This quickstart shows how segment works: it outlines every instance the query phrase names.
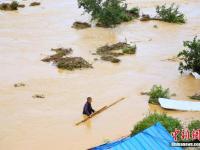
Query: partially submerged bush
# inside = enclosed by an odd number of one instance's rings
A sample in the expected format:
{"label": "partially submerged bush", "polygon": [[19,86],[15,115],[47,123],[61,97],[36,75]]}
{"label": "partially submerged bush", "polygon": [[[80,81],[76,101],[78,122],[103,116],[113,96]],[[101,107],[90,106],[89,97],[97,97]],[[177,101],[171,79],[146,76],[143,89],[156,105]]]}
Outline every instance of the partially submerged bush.
{"label": "partially submerged bush", "polygon": [[129,10],[126,11],[131,14],[133,16],[137,18],[139,17],[139,13],[140,9],[138,7],[134,7]]}
{"label": "partially submerged bush", "polygon": [[148,92],[149,98],[149,103],[154,104],[158,104],[159,106],[159,102],[158,99],[161,98],[170,98],[171,95],[170,94],[169,88],[165,89],[160,85],[153,85],[153,86],[149,93]]}
{"label": "partially submerged bush", "polygon": [[157,13],[159,18],[164,21],[172,23],[185,23],[185,21],[184,14],[180,12],[179,13],[179,9],[178,11],[179,7],[174,5],[174,3],[169,7],[165,6],[167,5],[158,6],[156,7],[156,11]]}
{"label": "partially submerged bush", "polygon": [[72,28],[79,29],[83,29],[92,27],[91,26],[91,25],[85,22],[81,22],[77,21],[78,22],[74,22],[72,26]]}
{"label": "partially submerged bush", "polygon": [[42,59],[42,61],[47,62],[53,62],[58,68],[70,70],[73,71],[71,70],[86,68],[92,68],[92,65],[90,64],[85,60],[81,57],[65,57],[72,52],[72,49],[71,48],[67,49],[63,48],[56,48],[58,49],[53,49],[51,50],[56,52],[56,54],[46,57],[47,58]]}
{"label": "partially submerged bush", "polygon": [[135,8],[128,11],[127,8],[127,4],[123,1],[125,0],[78,0],[79,9],[81,7],[83,7],[85,11],[86,12],[92,15],[92,20],[96,20],[97,21],[97,25],[103,27],[110,27],[121,23],[122,22],[130,21],[131,20],[135,17],[138,17],[139,15],[139,9]]}
{"label": "partially submerged bush", "polygon": [[0,10],[9,10],[7,11],[17,10],[19,5],[17,1],[14,1],[10,3],[1,3],[0,6]]}
{"label": "partially submerged bush", "polygon": [[183,46],[184,44],[185,49],[178,54],[178,57],[181,58],[182,62],[181,60],[179,67],[179,70],[181,74],[185,71],[189,71],[198,73],[199,75],[200,73],[200,39],[197,39],[197,37],[194,37],[193,41],[184,41]]}
{"label": "partially submerged bush", "polygon": [[158,122],[159,122],[166,128],[169,133],[170,133],[174,132],[175,128],[180,129],[182,129],[181,121],[177,119],[170,117],[165,114],[163,114],[153,113],[146,117],[141,121],[136,124],[131,132],[131,136],[132,136],[144,130],[157,123]]}
{"label": "partially submerged bush", "polygon": [[92,65],[90,64],[85,60],[81,57],[68,57],[60,59],[57,63],[57,67],[63,69],[72,70],[86,68],[92,68]]}
{"label": "partially submerged bush", "polygon": [[122,52],[125,54],[135,54],[136,52],[136,45],[132,46],[128,45],[122,49]]}
{"label": "partially submerged bush", "polygon": [[133,46],[124,42],[118,42],[118,43],[110,45],[106,45],[98,48],[96,54],[100,55],[102,60],[109,61],[115,63],[121,62],[120,61],[117,57],[127,54],[132,55],[130,54],[135,54],[136,52],[136,47],[134,44]]}
{"label": "partially submerged bush", "polygon": [[41,4],[40,2],[32,2],[32,4],[31,2],[29,6],[37,6]]}

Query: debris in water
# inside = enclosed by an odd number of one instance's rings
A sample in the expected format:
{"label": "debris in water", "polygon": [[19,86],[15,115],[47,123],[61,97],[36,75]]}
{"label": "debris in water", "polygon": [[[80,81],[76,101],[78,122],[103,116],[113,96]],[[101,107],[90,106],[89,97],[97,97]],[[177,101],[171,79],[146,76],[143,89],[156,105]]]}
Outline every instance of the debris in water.
{"label": "debris in water", "polygon": [[146,14],[142,14],[141,19],[140,17],[140,21],[149,21],[150,19],[150,15]]}
{"label": "debris in water", "polygon": [[144,95],[149,95],[149,92],[142,92],[139,94]]}
{"label": "debris in water", "polygon": [[131,45],[124,42],[118,42],[118,43],[110,45],[106,45],[98,48],[96,52],[97,55],[100,55],[102,60],[109,61],[115,63],[119,63],[121,59],[115,58],[126,54],[135,54],[136,52],[136,46],[131,46]]}
{"label": "debris in water", "polygon": [[37,6],[41,4],[40,2],[32,2],[32,4],[31,2],[29,6]]}
{"label": "debris in water", "polygon": [[50,61],[56,62],[61,58],[67,55],[72,53],[72,49],[70,48],[57,48],[53,49],[53,47],[51,50],[56,52],[56,54],[46,57],[43,59],[42,60],[42,61],[47,62],[52,62]]}
{"label": "debris in water", "polygon": [[81,57],[68,57],[64,58],[59,59],[58,63],[57,61],[57,67],[63,69],[72,70],[86,68],[92,68],[92,65],[85,60]]}
{"label": "debris in water", "polygon": [[25,83],[20,82],[15,84],[14,83],[14,87],[22,87],[26,86]]}
{"label": "debris in water", "polygon": [[0,10],[9,11],[19,10],[18,9],[19,5],[17,1],[14,1],[10,3],[1,3],[0,6]]}
{"label": "debris in water", "polygon": [[88,23],[86,22],[82,22],[76,21],[78,22],[74,22],[72,26],[72,28],[79,29],[84,29],[89,28],[92,26]]}
{"label": "debris in water", "polygon": [[182,59],[176,56],[173,56],[173,57],[162,60],[160,61],[167,61],[178,62]]}
{"label": "debris in water", "polygon": [[89,68],[93,68],[92,65],[85,60],[81,57],[65,57],[69,54],[72,53],[72,49],[71,48],[67,49],[63,48],[56,48],[58,49],[53,49],[51,50],[56,52],[56,54],[49,56],[43,59],[42,60],[42,61],[47,62],[51,62],[55,63],[58,68],[70,70],[71,71],[76,69]]}
{"label": "debris in water", "polygon": [[42,98],[42,99],[46,97],[42,94],[36,94],[31,97],[36,98]]}
{"label": "debris in water", "polygon": [[120,61],[121,60],[112,56],[106,55],[105,56],[101,56],[101,59],[105,61],[109,61],[113,63],[119,63]]}
{"label": "debris in water", "polygon": [[152,26],[155,28],[158,28],[158,26],[156,25]]}
{"label": "debris in water", "polygon": [[20,8],[24,8],[26,6],[23,4],[19,4],[18,7]]}

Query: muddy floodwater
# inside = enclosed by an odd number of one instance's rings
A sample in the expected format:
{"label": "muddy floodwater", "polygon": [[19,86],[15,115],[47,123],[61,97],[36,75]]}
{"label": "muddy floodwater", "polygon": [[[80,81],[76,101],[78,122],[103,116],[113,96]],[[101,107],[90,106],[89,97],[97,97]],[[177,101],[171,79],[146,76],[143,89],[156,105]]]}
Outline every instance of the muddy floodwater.
{"label": "muddy floodwater", "polygon": [[[42,0],[40,6],[30,7],[28,5],[31,1],[21,1],[27,5],[15,12],[8,12],[0,11],[0,150],[83,150],[101,144],[107,140],[113,140],[128,135],[136,122],[140,120],[150,112],[165,112],[169,115],[180,119],[185,122],[195,119],[200,119],[200,112],[192,112],[168,111],[160,108],[159,106],[149,105],[147,96],[141,96],[140,92],[147,91],[151,88],[153,84],[160,84],[178,95],[174,98],[180,100],[189,100],[188,96],[200,91],[200,80],[195,80],[192,76],[184,75],[181,76],[178,71],[178,62],[164,61],[163,60],[175,56],[179,51],[183,49],[182,41],[187,40],[192,40],[195,35],[200,35],[200,1],[196,0],[127,0],[128,7],[137,6],[141,8],[141,13],[155,14],[155,6],[159,4],[170,3],[175,2],[180,5],[180,10],[186,14],[187,19],[187,23],[182,25],[173,24],[155,21],[143,22],[136,20],[122,24],[113,29],[95,28],[97,27],[81,30],[76,30],[70,27],[74,21],[90,21],[90,16],[86,14],[81,16],[83,10],[77,8],[76,0]],[[50,49],[58,47],[73,48],[74,51],[73,56],[81,56],[94,65],[92,69],[79,70],[74,72],[69,71],[59,70],[51,64],[42,62],[41,59],[50,54]],[[137,44],[137,51],[136,55],[126,56],[120,57],[122,63],[118,64],[93,60],[99,56],[92,55],[96,48],[103,45],[116,43],[125,40]],[[126,99],[92,119],[88,122],[79,126],[75,126],[75,122],[82,120],[82,107],[87,96],[93,97],[93,107],[97,109],[109,104],[122,97],[126,97]],[[45,99],[35,99],[31,97],[36,94],[41,94],[45,95]],[[12,85],[19,82],[24,82],[26,86],[17,88]],[[153,28],[155,24],[159,28]]]}

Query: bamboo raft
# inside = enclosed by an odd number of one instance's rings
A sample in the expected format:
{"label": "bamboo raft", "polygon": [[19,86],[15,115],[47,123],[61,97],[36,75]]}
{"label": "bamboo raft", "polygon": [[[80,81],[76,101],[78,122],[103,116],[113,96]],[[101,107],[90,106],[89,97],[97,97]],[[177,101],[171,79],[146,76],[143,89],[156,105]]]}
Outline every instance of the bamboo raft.
{"label": "bamboo raft", "polygon": [[82,123],[83,123],[97,115],[111,107],[124,100],[126,98],[122,97],[124,98],[121,98],[118,100],[109,105],[103,107],[95,112],[89,117],[89,116],[86,118],[80,121],[75,124],[77,126],[81,124]]}

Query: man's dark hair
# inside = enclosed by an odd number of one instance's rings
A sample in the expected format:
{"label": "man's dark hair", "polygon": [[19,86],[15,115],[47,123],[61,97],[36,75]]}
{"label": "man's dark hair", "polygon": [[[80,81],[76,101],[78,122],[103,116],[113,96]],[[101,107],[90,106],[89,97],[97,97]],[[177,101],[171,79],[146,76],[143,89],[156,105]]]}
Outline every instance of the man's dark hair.
{"label": "man's dark hair", "polygon": [[87,97],[87,101],[92,100],[92,98],[91,97]]}

